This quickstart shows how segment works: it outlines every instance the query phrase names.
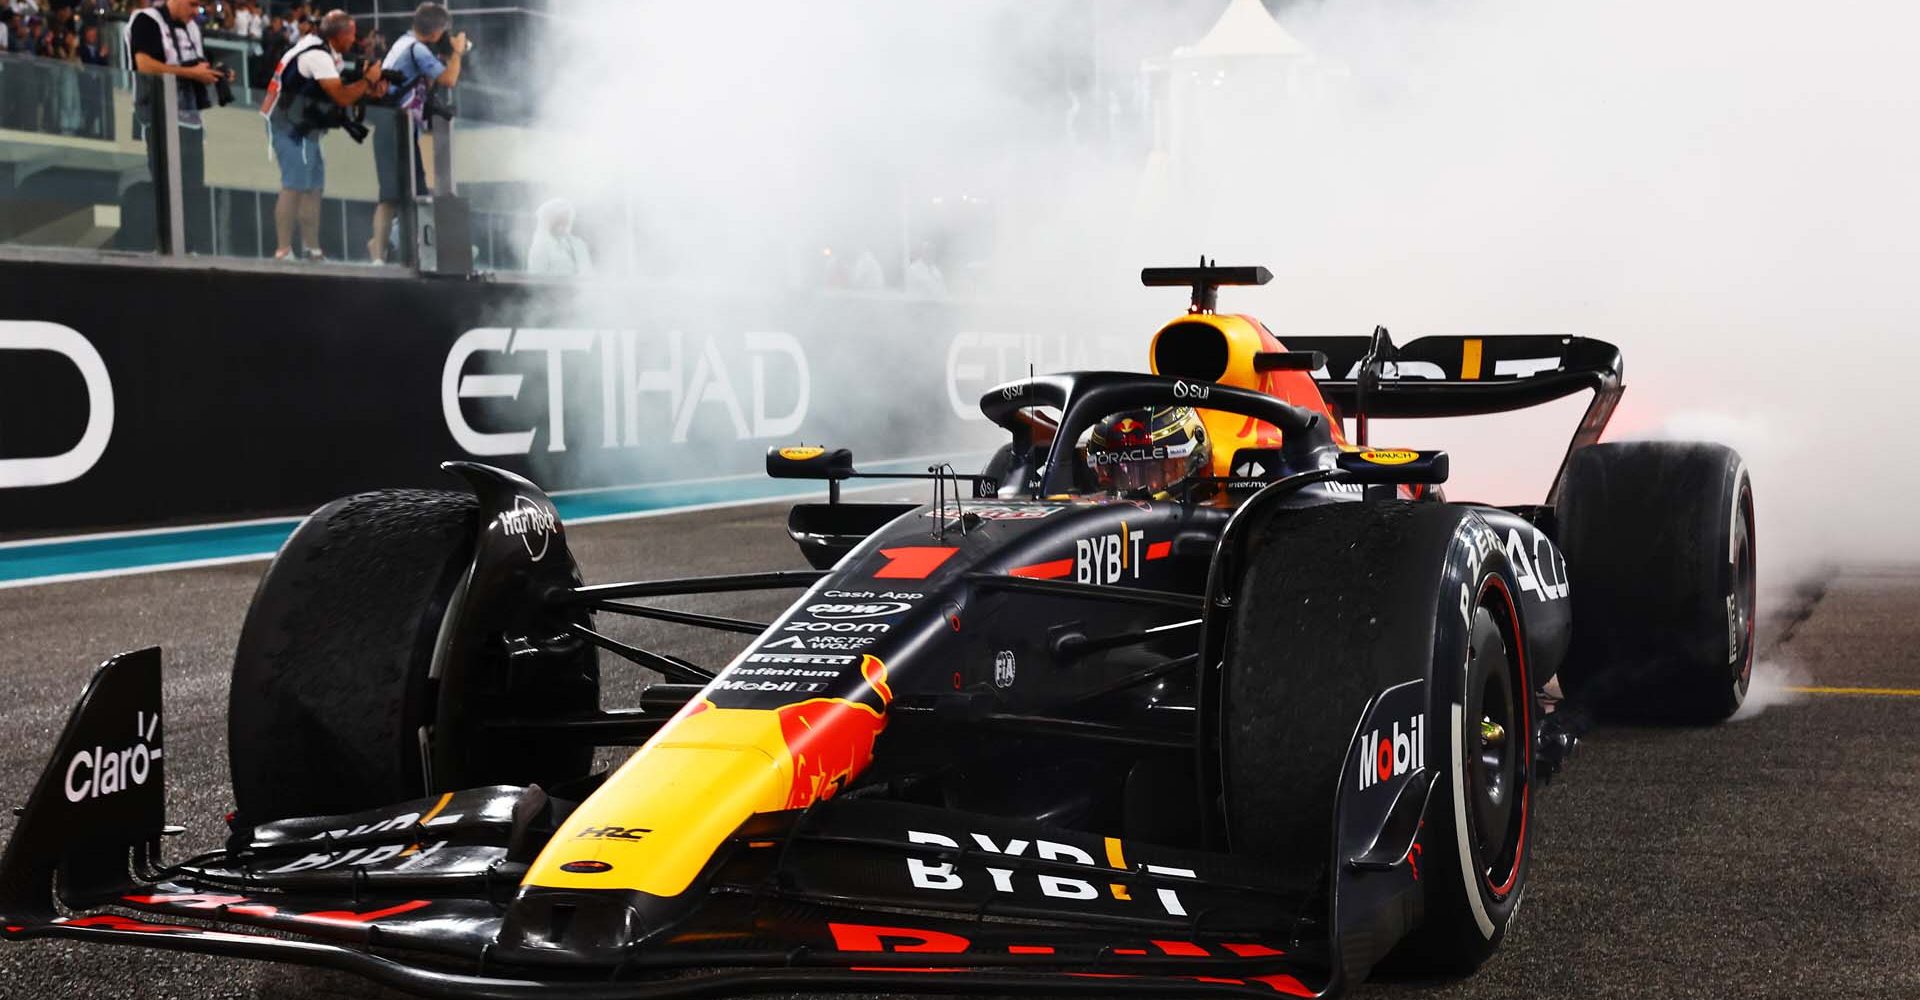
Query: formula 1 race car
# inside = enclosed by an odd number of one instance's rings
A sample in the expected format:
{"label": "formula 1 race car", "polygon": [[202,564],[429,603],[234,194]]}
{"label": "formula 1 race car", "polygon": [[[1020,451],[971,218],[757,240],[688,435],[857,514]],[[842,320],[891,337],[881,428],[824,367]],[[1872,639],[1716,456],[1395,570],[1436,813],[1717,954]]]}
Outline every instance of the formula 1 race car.
{"label": "formula 1 race car", "polygon": [[[1218,285],[1264,283],[1266,270],[1202,266],[1145,270],[1147,284],[1193,286],[1193,309],[1155,334],[1150,373],[1045,374],[993,388],[980,405],[1009,438],[981,473],[929,470],[929,505],[842,501],[841,484],[864,476],[844,449],[773,448],[770,474],[826,481],[828,502],[795,505],[788,527],[813,569],[583,586],[553,503],[528,480],[478,464],[450,463],[472,492],[384,491],[338,499],[304,520],[270,566],[249,608],[232,675],[229,735],[236,807],[225,848],[175,864],[160,861],[164,805],[159,650],[122,653],[101,667],[71,718],[0,862],[0,927],[7,938],[117,943],[327,966],[432,996],[652,998],[786,990],[1335,995],[1384,962],[1431,973],[1470,973],[1497,948],[1525,891],[1541,786],[1573,746],[1576,717],[1718,721],[1741,704],[1753,656],[1755,523],[1748,474],[1734,452],[1706,444],[1596,443],[1622,390],[1620,353],[1607,343],[1566,336],[1277,339],[1255,318],[1214,312]],[[1545,504],[1503,508],[1446,499],[1447,454],[1370,444],[1370,419],[1480,415],[1583,391],[1595,394]],[[634,615],[753,637],[721,670],[623,643],[595,629],[595,614]],[[781,589],[802,594],[772,623],[634,603],[649,597]],[[600,707],[601,650],[659,672],[633,708]],[[596,747],[640,747],[611,774],[593,768]]]}

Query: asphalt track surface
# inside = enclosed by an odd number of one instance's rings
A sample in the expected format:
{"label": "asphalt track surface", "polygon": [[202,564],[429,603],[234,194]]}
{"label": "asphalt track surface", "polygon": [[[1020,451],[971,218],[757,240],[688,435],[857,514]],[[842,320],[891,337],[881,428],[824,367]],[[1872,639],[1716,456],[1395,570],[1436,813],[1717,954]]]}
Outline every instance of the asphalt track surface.
{"label": "asphalt track surface", "polygon": [[[1607,729],[1588,738],[1565,775],[1543,794],[1529,894],[1504,949],[1474,979],[1452,983],[1368,983],[1361,997],[1920,997],[1920,697],[1896,694],[1792,694],[1756,715],[1710,729]],[[0,803],[22,803],[92,665],[115,651],[157,643],[166,650],[169,817],[189,832],[168,845],[176,856],[215,845],[228,804],[224,717],[229,665],[245,606],[265,563],[250,563],[0,591]],[[1775,680],[1789,664],[1799,686],[1920,690],[1920,567],[1843,570],[1763,626],[1764,680]],[[342,975],[193,956],[39,942],[0,945],[0,998],[392,997]],[[590,578],[599,580],[802,566],[783,531],[784,507],[753,506],[575,527],[569,534]],[[661,641],[701,662],[725,661],[735,637],[625,619],[607,624],[627,639]],[[685,598],[680,607],[752,616],[775,614],[780,594]],[[606,665],[611,705],[642,683],[633,667]],[[0,836],[11,832],[12,817],[0,811]]]}

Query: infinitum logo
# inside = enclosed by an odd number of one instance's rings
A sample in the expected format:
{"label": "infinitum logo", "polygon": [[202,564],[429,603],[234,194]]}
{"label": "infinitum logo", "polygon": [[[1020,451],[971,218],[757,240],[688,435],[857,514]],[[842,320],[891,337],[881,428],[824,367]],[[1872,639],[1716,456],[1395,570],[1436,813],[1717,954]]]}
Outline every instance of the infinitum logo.
{"label": "infinitum logo", "polygon": [[1376,730],[1361,738],[1358,763],[1359,788],[1365,789],[1424,766],[1424,751],[1421,737],[1424,719],[1424,714],[1416,714],[1404,730],[1396,720],[1386,732]]}

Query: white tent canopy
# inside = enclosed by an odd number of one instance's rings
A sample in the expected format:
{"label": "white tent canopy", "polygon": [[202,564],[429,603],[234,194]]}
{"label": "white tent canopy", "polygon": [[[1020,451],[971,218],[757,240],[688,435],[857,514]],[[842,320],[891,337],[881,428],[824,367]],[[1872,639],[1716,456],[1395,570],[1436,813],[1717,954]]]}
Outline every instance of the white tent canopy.
{"label": "white tent canopy", "polygon": [[1278,56],[1293,57],[1309,55],[1308,49],[1278,23],[1259,0],[1233,0],[1210,31],[1196,43],[1175,50],[1172,57],[1179,59],[1249,56]]}

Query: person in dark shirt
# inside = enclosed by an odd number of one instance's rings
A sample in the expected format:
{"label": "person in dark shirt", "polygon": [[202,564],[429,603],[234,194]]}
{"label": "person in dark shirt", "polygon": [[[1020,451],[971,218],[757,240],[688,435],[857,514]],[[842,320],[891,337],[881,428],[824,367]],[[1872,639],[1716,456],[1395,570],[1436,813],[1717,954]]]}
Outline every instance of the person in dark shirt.
{"label": "person in dark shirt", "polygon": [[[146,137],[151,177],[160,178],[159,151],[144,123],[151,118],[151,102],[158,99],[157,77],[172,74],[180,84],[197,84],[204,89],[231,75],[207,62],[197,19],[204,8],[201,0],[166,0],[160,5],[136,11],[129,21],[126,40],[134,71],[141,76],[136,98],[135,131]],[[179,87],[178,134],[180,178],[187,250],[209,254],[212,248],[210,201],[204,178],[204,145],[201,127],[199,93],[192,85]]]}
{"label": "person in dark shirt", "polygon": [[78,50],[78,56],[81,62],[88,65],[104,66],[108,64],[109,58],[106,48],[101,41],[98,23],[88,23],[81,29]]}
{"label": "person in dark shirt", "polygon": [[275,13],[269,20],[260,41],[261,47],[260,57],[254,61],[251,85],[256,89],[264,89],[272,78],[281,58],[292,45],[292,40],[289,36],[286,23],[281,15]]}
{"label": "person in dark shirt", "polygon": [[[83,135],[95,138],[112,139],[112,120],[109,112],[111,80],[109,72],[103,69],[84,71],[79,81]],[[86,66],[105,67],[109,62],[109,56],[101,37],[98,23],[86,23],[81,30],[77,53],[79,61]]]}

